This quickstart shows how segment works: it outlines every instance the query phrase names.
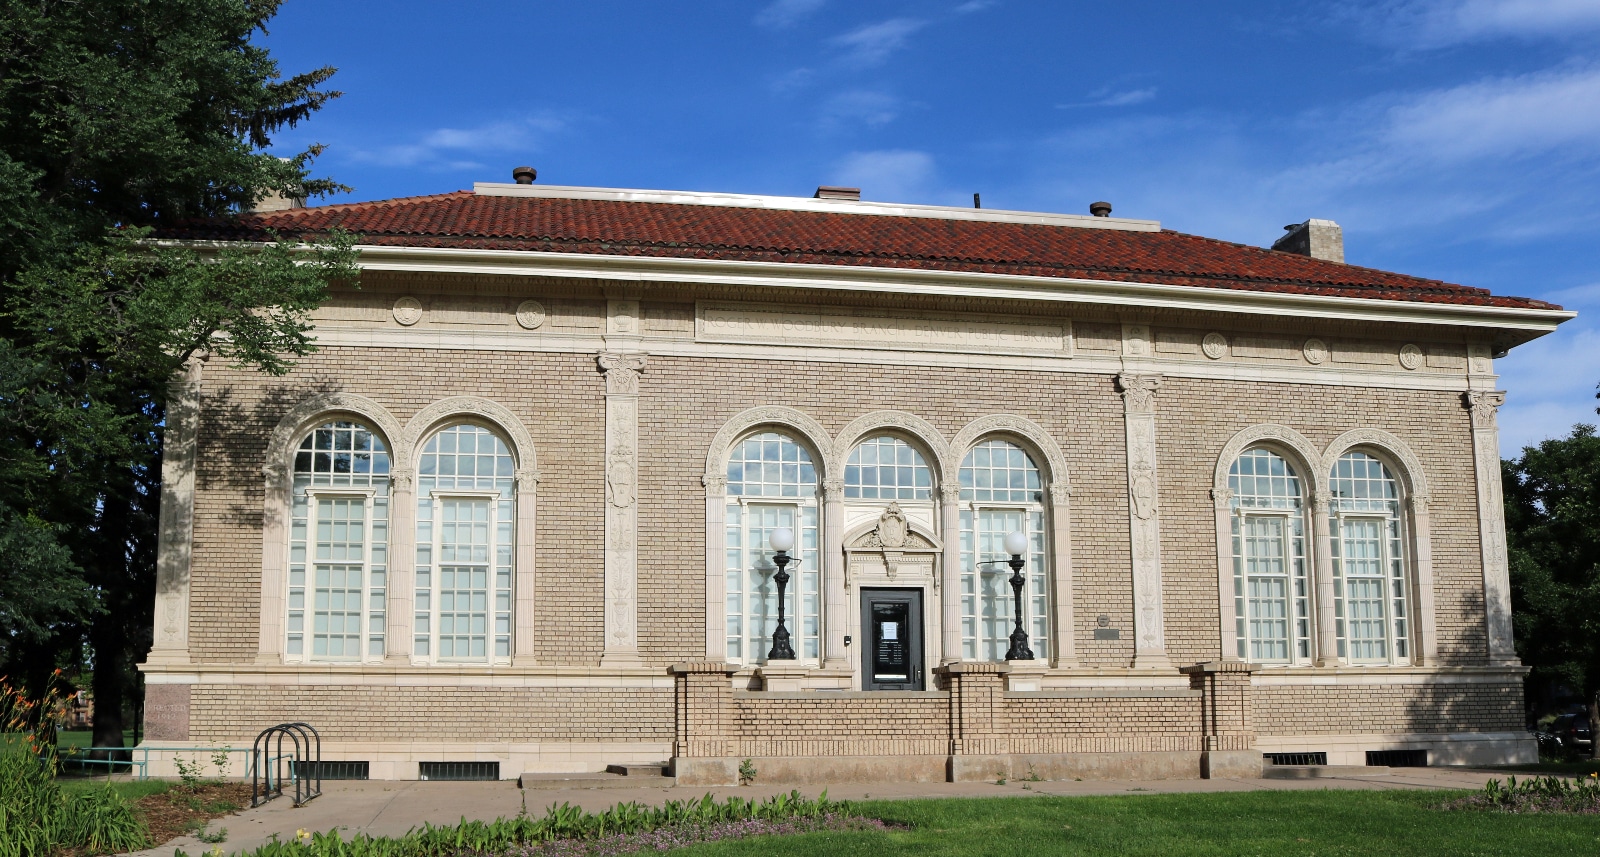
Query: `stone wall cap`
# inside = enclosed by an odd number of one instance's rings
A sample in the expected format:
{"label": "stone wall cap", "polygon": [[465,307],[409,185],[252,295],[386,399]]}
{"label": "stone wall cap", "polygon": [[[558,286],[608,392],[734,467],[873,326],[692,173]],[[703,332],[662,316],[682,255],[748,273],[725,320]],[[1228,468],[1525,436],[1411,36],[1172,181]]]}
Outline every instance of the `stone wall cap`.
{"label": "stone wall cap", "polygon": [[700,674],[714,674],[733,675],[741,669],[738,665],[719,661],[698,661],[694,662],[681,662],[672,664],[669,668],[669,672],[675,675]]}
{"label": "stone wall cap", "polygon": [[956,662],[939,666],[934,669],[935,674],[1004,674],[1010,671],[1012,665],[1002,662]]}
{"label": "stone wall cap", "polygon": [[1223,660],[1225,661],[1207,661],[1179,668],[1180,672],[1187,675],[1214,673],[1251,673],[1258,670],[1258,665],[1243,661]]}

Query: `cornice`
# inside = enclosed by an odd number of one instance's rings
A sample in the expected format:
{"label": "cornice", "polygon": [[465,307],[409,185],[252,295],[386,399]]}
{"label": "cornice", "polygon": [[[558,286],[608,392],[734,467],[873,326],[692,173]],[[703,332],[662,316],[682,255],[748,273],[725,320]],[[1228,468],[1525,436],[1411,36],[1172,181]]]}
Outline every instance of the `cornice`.
{"label": "cornice", "polygon": [[361,245],[358,265],[364,270],[399,272],[534,276],[650,282],[719,284],[1056,302],[1332,319],[1460,326],[1517,331],[1537,337],[1577,314],[1570,311],[1406,301],[1207,288],[1152,283],[891,268],[744,261],[612,256],[589,254]]}

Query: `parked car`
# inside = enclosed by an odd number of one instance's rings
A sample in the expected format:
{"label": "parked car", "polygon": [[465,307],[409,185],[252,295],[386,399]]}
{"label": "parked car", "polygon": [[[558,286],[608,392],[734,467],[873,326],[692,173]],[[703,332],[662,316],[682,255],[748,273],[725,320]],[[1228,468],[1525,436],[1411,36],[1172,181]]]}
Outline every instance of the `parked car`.
{"label": "parked car", "polygon": [[1563,757],[1592,756],[1594,744],[1594,733],[1587,713],[1570,713],[1560,715],[1545,729],[1535,733],[1541,753]]}

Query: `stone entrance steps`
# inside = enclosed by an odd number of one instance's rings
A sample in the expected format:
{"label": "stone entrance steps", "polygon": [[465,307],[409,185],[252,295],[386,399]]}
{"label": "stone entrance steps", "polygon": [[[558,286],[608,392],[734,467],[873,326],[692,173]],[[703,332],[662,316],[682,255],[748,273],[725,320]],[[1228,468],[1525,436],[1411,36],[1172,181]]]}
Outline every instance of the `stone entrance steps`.
{"label": "stone entrance steps", "polygon": [[673,778],[666,776],[666,762],[643,765],[607,765],[607,772],[575,773],[524,773],[518,777],[518,786],[525,790],[658,788],[671,787],[675,782]]}
{"label": "stone entrance steps", "polygon": [[1391,767],[1381,766],[1339,765],[1266,765],[1263,771],[1263,778],[1272,779],[1306,779],[1344,777],[1364,777],[1389,775],[1392,771]]}

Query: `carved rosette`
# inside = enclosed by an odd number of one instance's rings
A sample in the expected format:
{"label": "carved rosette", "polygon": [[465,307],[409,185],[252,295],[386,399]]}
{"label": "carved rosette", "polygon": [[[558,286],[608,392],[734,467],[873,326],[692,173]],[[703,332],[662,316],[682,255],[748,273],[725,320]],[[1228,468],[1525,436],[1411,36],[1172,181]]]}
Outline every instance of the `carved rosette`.
{"label": "carved rosette", "polygon": [[1497,426],[1496,414],[1499,407],[1504,404],[1507,394],[1503,391],[1470,391],[1463,394],[1463,405],[1469,410],[1474,430],[1494,430]]}
{"label": "carved rosette", "polygon": [[1218,360],[1227,355],[1229,344],[1227,339],[1222,333],[1212,332],[1205,335],[1201,344],[1202,351],[1207,358],[1213,360]]}
{"label": "carved rosette", "polygon": [[640,353],[601,352],[597,357],[598,368],[605,376],[607,395],[637,395],[639,390],[639,377],[645,367],[647,355]]}
{"label": "carved rosette", "polygon": [[396,322],[404,326],[415,325],[423,318],[423,307],[419,300],[413,297],[406,296],[398,299],[394,302],[392,309],[392,315]]}

